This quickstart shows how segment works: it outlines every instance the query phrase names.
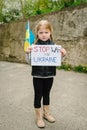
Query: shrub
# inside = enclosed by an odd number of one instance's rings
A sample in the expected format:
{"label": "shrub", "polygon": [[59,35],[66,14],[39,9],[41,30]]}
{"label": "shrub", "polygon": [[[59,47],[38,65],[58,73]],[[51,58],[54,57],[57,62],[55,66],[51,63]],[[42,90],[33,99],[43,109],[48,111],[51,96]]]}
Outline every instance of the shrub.
{"label": "shrub", "polygon": [[81,72],[86,73],[87,73],[87,65],[80,65],[72,67],[70,64],[63,64],[59,67],[56,68],[59,69],[63,69],[67,71],[74,70],[72,71],[83,73]]}
{"label": "shrub", "polygon": [[10,10],[4,9],[2,13],[3,15],[3,17],[2,18],[4,23],[9,23],[7,22],[14,21],[20,19],[20,17],[23,15],[18,11],[20,10],[14,9]]}
{"label": "shrub", "polygon": [[87,66],[82,65],[84,66],[80,65],[79,66],[75,66],[74,69],[74,71],[78,72],[82,72],[87,73]]}

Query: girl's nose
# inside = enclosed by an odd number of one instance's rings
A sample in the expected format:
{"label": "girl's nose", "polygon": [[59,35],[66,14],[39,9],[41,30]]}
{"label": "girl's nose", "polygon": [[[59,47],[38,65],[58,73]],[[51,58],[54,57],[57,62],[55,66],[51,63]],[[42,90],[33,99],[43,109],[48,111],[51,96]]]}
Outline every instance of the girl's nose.
{"label": "girl's nose", "polygon": [[43,37],[44,36],[47,34],[43,33]]}

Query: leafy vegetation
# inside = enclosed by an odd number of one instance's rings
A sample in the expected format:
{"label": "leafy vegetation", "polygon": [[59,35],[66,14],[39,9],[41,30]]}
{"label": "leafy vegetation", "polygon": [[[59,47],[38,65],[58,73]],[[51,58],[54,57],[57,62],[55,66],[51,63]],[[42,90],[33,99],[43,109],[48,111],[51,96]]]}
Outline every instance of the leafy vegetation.
{"label": "leafy vegetation", "polygon": [[83,73],[87,73],[87,65],[80,65],[72,67],[70,64],[63,64],[59,67],[56,68],[59,69],[64,69],[65,71],[69,71],[74,70],[72,71]]}
{"label": "leafy vegetation", "polygon": [[[32,16],[45,13],[57,11],[71,6],[75,6],[80,5],[84,3],[87,3],[87,0],[15,0],[15,1],[13,0],[0,0],[0,23],[13,21],[16,20],[29,17],[30,16]],[[12,6],[15,5],[15,7]],[[9,9],[8,7],[9,4]],[[5,2],[7,1],[7,3]]]}

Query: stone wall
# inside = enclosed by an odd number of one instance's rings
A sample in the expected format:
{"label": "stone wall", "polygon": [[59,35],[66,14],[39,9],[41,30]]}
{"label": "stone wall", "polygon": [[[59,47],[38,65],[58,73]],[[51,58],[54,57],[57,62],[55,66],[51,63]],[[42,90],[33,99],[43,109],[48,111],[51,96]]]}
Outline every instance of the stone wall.
{"label": "stone wall", "polygon": [[[57,12],[44,15],[40,15],[33,17],[29,17],[31,29],[34,31],[34,28],[38,21],[45,19],[49,20],[53,26],[54,32],[53,31],[54,40],[56,44],[59,44],[66,49],[67,53],[67,55],[64,61],[65,63],[73,65],[73,66],[78,65],[87,65],[87,5],[83,5],[85,6],[79,6],[74,8],[70,8],[60,11]],[[25,37],[25,28],[26,20],[22,20],[22,21],[13,22],[8,24],[4,24],[0,25],[0,60],[6,60],[16,62],[26,62],[25,58],[25,54],[23,50],[23,45]]]}

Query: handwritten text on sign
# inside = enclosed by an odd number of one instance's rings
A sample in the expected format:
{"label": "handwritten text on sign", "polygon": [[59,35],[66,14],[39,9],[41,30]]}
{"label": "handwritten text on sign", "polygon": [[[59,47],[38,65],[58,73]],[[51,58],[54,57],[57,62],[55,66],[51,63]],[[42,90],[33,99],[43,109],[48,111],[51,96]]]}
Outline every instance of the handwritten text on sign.
{"label": "handwritten text on sign", "polygon": [[32,45],[31,60],[31,65],[34,66],[60,66],[61,64],[61,51],[60,53],[61,46],[59,45]]}

